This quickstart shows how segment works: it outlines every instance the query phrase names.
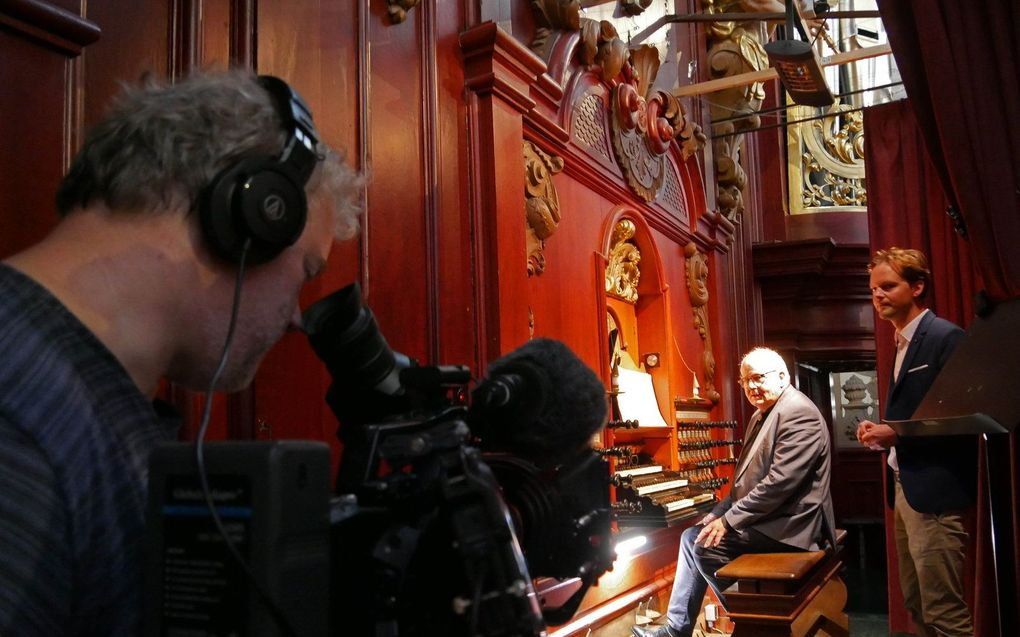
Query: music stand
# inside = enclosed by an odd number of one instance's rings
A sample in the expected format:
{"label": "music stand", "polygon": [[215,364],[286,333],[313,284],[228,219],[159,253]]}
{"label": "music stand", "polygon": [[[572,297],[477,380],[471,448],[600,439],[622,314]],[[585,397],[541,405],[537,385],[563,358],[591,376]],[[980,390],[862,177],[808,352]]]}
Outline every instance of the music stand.
{"label": "music stand", "polygon": [[998,488],[995,476],[1010,476],[1010,434],[1020,422],[1020,400],[1015,393],[1020,379],[1020,298],[997,305],[987,316],[976,319],[935,380],[910,420],[885,422],[900,436],[959,435],[981,435],[984,439],[988,500],[991,520],[992,550],[995,571],[1000,635],[1020,635],[1016,610],[1017,584],[1014,571],[1015,555],[1012,532],[1012,500],[1009,486]]}

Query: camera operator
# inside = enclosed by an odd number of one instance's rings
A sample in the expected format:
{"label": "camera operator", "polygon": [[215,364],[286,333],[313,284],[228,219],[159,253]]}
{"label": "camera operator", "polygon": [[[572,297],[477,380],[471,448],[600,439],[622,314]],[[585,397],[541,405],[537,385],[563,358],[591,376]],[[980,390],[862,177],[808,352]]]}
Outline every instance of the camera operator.
{"label": "camera operator", "polygon": [[[109,115],[93,129],[60,186],[56,204],[62,219],[46,239],[0,264],[0,464],[0,635],[132,635],[140,633],[143,535],[148,456],[155,444],[175,438],[177,425],[151,402],[162,377],[190,389],[238,390],[249,384],[263,355],[299,317],[297,303],[300,287],[323,269],[334,239],[348,239],[357,233],[356,201],[360,178],[318,140],[302,102],[281,80],[233,72],[197,75],[170,86],[153,82],[125,90]],[[244,276],[236,331],[223,370],[216,369],[228,336],[239,273]],[[281,180],[292,199],[277,197],[271,184],[264,199],[241,201],[264,180]]]}

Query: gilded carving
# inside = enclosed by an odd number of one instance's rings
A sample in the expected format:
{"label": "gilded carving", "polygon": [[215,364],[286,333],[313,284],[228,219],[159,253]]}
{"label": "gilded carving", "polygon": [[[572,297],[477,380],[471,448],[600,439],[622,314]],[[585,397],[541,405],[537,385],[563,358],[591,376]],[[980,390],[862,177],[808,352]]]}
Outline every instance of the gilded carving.
{"label": "gilded carving", "polygon": [[387,0],[388,5],[387,10],[393,24],[398,24],[404,22],[409,11],[420,3],[420,0]]}
{"label": "gilded carving", "polygon": [[[713,121],[742,116],[748,116],[741,119],[713,124],[713,149],[717,186],[717,203],[722,214],[732,221],[738,222],[744,210],[742,191],[746,183],[746,175],[741,165],[743,138],[741,132],[759,126],[759,113],[765,94],[763,84],[759,82],[717,91],[709,95],[710,110]],[[768,60],[762,45],[767,39],[765,23],[722,21],[711,23],[708,29],[708,61],[710,80],[768,68]],[[737,12],[741,13],[784,12],[785,4],[780,0],[703,0],[703,7],[707,13]]]}
{"label": "gilded carving", "polygon": [[[849,107],[837,104],[830,108],[830,116],[791,126],[788,135],[790,164],[791,210],[793,214],[838,209],[864,209],[868,203],[864,175],[864,144],[863,119],[861,111],[846,111]],[[800,119],[815,115],[818,110],[807,107],[797,106],[791,108],[791,117]]]}
{"label": "gilded carving", "polygon": [[615,225],[612,235],[608,262],[605,278],[605,287],[607,294],[632,304],[636,303],[638,298],[638,287],[640,280],[640,266],[641,256],[639,248],[632,240],[636,232],[636,227],[633,221],[628,219],[622,219]]}
{"label": "gilded carving", "polygon": [[686,258],[685,264],[686,280],[693,312],[694,326],[704,342],[704,350],[702,356],[702,372],[701,395],[715,403],[719,401],[721,397],[714,385],[716,365],[712,348],[711,332],[708,317],[708,302],[709,298],[708,281],[709,271],[707,257],[699,251],[694,243],[690,242],[686,246],[684,251]]}
{"label": "gilded carving", "polygon": [[526,140],[523,149],[526,181],[525,182],[527,237],[527,270],[529,276],[541,274],[545,269],[546,263],[544,255],[545,243],[556,230],[561,218],[558,195],[551,175],[561,172],[565,164],[561,157],[550,155]]}

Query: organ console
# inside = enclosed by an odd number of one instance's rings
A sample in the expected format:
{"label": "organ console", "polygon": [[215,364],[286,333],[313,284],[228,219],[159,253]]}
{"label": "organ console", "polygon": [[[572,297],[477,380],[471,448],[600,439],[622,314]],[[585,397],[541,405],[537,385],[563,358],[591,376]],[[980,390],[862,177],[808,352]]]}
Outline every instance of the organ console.
{"label": "organ console", "polygon": [[[735,464],[734,447],[743,443],[738,439],[713,438],[713,433],[736,429],[736,421],[722,421],[679,421],[676,426],[677,454],[675,460],[668,466],[653,461],[651,455],[641,450],[645,440],[629,440],[627,446],[606,448],[602,453],[617,458],[612,480],[619,505],[615,510],[620,527],[659,527],[672,526],[699,516],[710,509],[719,498],[717,491],[729,482],[729,478],[716,473],[717,468]],[[617,434],[621,433],[621,427],[615,427]]]}

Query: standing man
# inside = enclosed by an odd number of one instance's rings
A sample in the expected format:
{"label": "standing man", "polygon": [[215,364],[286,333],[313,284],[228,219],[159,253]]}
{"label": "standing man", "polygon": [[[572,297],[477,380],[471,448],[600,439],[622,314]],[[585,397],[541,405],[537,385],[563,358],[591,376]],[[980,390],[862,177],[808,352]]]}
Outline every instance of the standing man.
{"label": "standing man", "polygon": [[696,526],[687,529],[682,535],[676,576],[670,598],[666,624],[654,628],[632,627],[634,637],[691,637],[708,585],[719,594],[732,582],[715,578],[716,571],[742,554],[820,550],[833,542],[834,519],[830,491],[830,439],[827,425],[814,403],[790,384],[788,369],[782,357],[772,349],[756,348],[746,355],[740,365],[740,383],[749,402],[757,408],[749,423],[730,493]]}
{"label": "standing man", "polygon": [[[126,90],[108,116],[92,130],[56,193],[60,223],[46,239],[0,263],[0,636],[114,636],[141,635],[143,540],[149,454],[158,443],[176,439],[176,419],[169,418],[151,402],[163,377],[188,389],[235,391],[249,384],[263,356],[288,328],[299,324],[298,294],[304,283],[322,271],[335,238],[351,238],[357,231],[358,176],[319,140],[304,102],[281,80],[233,72],[195,76],[173,85],[154,84]],[[240,298],[232,343],[221,365],[238,293]]]}
{"label": "standing man", "polygon": [[[894,507],[895,535],[901,588],[906,606],[921,637],[973,635],[972,619],[963,597],[964,555],[968,537],[964,525],[964,511],[975,502],[977,442],[973,437],[921,437],[900,439],[890,426],[863,420],[857,431],[858,441],[874,450],[889,450],[888,465],[893,474],[887,484],[895,483],[890,505]],[[917,250],[892,247],[875,253],[869,265],[872,302],[880,318],[891,322],[896,331],[896,353],[889,390],[884,406],[886,420],[909,420],[964,333],[957,325],[937,317],[923,305],[930,287],[931,275],[925,255]]]}

